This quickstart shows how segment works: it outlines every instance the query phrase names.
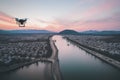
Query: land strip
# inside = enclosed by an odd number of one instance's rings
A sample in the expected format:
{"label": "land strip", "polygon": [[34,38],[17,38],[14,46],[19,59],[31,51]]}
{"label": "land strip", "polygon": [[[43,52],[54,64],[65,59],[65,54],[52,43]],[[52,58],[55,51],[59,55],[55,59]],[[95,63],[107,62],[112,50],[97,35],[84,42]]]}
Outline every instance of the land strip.
{"label": "land strip", "polygon": [[74,43],[82,49],[91,54],[102,60],[115,67],[119,69],[120,69],[120,62],[111,58],[101,54],[101,53],[98,52],[90,49],[91,48],[88,48],[76,41],[75,40],[68,37],[65,37],[66,39]]}

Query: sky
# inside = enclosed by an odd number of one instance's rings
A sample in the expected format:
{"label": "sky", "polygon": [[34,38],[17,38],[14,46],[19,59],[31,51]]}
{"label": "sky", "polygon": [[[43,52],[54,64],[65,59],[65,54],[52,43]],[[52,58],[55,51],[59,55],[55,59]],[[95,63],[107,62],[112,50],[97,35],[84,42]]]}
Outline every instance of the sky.
{"label": "sky", "polygon": [[[46,30],[54,31],[58,32],[66,29],[70,29],[78,31],[96,30],[100,31],[105,30],[120,30],[120,0],[0,0],[0,29],[5,30],[16,30],[27,29]],[[26,18],[28,19],[26,25],[26,27],[19,27],[16,23],[15,18]]]}

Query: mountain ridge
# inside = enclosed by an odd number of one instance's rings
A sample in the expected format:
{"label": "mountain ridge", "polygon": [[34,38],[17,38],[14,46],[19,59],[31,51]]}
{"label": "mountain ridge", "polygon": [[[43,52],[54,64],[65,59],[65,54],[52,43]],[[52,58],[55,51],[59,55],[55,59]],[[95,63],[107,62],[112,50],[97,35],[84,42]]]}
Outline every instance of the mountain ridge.
{"label": "mountain ridge", "polygon": [[56,33],[51,31],[45,30],[0,30],[0,34],[9,34],[22,33]]}
{"label": "mountain ridge", "polygon": [[98,35],[115,35],[119,34],[120,36],[120,31],[109,30],[108,32],[107,30],[105,31],[106,30],[102,31],[92,30],[87,30],[89,31],[78,32],[81,34],[85,34]]}
{"label": "mountain ridge", "polygon": [[67,34],[78,35],[80,33],[74,30],[65,29],[67,30],[60,31],[59,34]]}
{"label": "mountain ridge", "polygon": [[0,34],[14,34],[27,33],[25,34],[30,33],[43,33],[47,34],[52,33],[65,34],[78,35],[120,35],[120,31],[108,30],[110,31],[103,31],[91,30],[79,32],[74,30],[66,29],[59,32],[55,32],[47,30],[38,30],[30,29],[27,29],[23,30],[0,30]]}

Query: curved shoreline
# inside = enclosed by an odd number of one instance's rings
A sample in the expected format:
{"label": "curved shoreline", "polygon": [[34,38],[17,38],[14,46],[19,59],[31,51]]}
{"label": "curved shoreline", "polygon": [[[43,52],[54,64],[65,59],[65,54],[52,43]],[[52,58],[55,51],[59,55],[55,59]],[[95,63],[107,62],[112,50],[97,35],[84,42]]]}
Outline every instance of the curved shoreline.
{"label": "curved shoreline", "polygon": [[0,73],[2,73],[14,70],[25,66],[29,65],[38,61],[39,60],[35,60],[33,61],[32,61],[24,63],[20,63],[8,66],[0,70]]}
{"label": "curved shoreline", "polygon": [[52,54],[50,58],[51,59],[56,59],[58,56],[58,50],[54,42],[54,39],[53,41],[51,36],[49,40],[50,41],[50,45],[52,50]]}
{"label": "curved shoreline", "polygon": [[55,44],[54,39],[53,41],[51,36],[50,41],[50,45],[52,49],[52,54],[50,58],[48,58],[53,60],[52,65],[52,72],[54,80],[63,80],[61,74],[60,68],[59,65],[58,54],[58,50]]}
{"label": "curved shoreline", "polygon": [[98,52],[91,50],[83,46],[81,46],[81,44],[73,40],[66,37],[66,39],[67,39],[72,42],[79,46],[79,47],[87,52],[100,59],[113,66],[114,67],[118,68],[120,71],[120,62],[118,61],[103,55]]}
{"label": "curved shoreline", "polygon": [[39,61],[50,62],[50,63],[54,61],[53,58],[54,60],[57,56],[57,54],[56,54],[58,50],[57,49],[54,43],[51,38],[53,38],[51,37],[53,36],[49,37],[49,40],[50,46],[52,50],[52,54],[50,58],[42,58],[33,60],[29,62],[21,63],[16,64],[4,67],[0,67],[3,69],[0,69],[0,73],[4,73],[7,72],[20,68],[34,63]]}

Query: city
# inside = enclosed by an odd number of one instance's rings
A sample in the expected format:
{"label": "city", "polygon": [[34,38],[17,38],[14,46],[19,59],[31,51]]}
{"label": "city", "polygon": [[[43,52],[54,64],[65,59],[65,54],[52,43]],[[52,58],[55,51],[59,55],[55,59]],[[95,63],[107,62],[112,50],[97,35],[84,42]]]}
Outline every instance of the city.
{"label": "city", "polygon": [[120,0],[0,0],[0,80],[120,80]]}
{"label": "city", "polygon": [[119,61],[120,61],[120,47],[119,36],[98,36],[84,35],[77,35],[79,36],[73,35],[69,35],[65,36],[68,37],[68,38],[73,40],[81,44],[82,45],[89,47],[98,51],[101,51],[99,52],[104,54],[102,55],[109,55],[109,57],[111,57]]}
{"label": "city", "polygon": [[27,34],[29,35],[4,35],[5,36],[0,35],[0,39],[1,37],[0,42],[0,70],[3,70],[3,68],[16,64],[22,63],[31,62],[39,58],[39,59],[42,58],[47,58],[51,56],[51,50],[49,42],[49,40],[48,40],[50,35],[36,35],[38,34],[31,35]]}

